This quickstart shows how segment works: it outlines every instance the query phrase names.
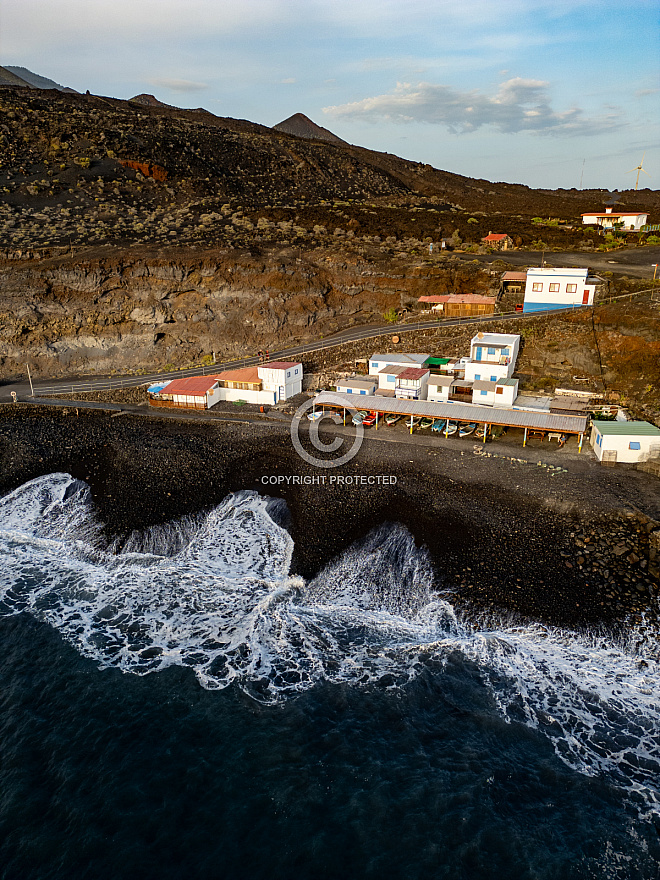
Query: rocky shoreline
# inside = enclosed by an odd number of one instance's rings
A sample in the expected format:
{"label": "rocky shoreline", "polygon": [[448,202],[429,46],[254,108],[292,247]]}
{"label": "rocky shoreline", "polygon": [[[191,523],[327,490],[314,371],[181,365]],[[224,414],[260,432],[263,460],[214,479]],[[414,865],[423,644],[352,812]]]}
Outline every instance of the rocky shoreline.
{"label": "rocky shoreline", "polygon": [[[456,606],[471,615],[510,616],[556,626],[627,629],[631,626],[654,646],[659,627],[660,494],[656,478],[633,470],[605,470],[588,457],[527,449],[527,458],[499,442],[489,447],[490,455],[477,454],[473,444],[449,441],[432,448],[405,442],[403,436],[395,442],[366,441],[357,457],[337,473],[346,478],[367,475],[395,476],[395,482],[366,485],[315,482],[311,485],[272,484],[276,476],[319,476],[319,471],[301,461],[292,447],[287,425],[212,423],[125,415],[119,419],[104,411],[62,410],[20,404],[0,406],[0,492],[4,493],[39,475],[61,471],[88,482],[109,542],[139,529],[209,509],[234,490],[249,489],[285,499],[291,516],[290,528],[295,542],[292,570],[309,579],[340,552],[384,522],[402,522],[431,556],[438,590],[447,592]],[[538,454],[545,456],[544,468],[536,466]]]}

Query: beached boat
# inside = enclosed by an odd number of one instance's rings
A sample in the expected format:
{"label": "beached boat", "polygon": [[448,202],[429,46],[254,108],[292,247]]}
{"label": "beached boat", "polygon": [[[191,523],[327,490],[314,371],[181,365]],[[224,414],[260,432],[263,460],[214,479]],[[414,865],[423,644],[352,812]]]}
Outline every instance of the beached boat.
{"label": "beached boat", "polygon": [[420,423],[421,419],[421,417],[413,417],[412,420],[412,427],[418,427]]}
{"label": "beached boat", "polygon": [[475,433],[476,438],[480,439],[484,439],[484,434],[487,430],[486,426],[482,424],[476,431],[476,435]]}
{"label": "beached boat", "polygon": [[459,437],[463,437],[468,436],[474,432],[477,427],[477,423],[470,423],[459,426]]}
{"label": "beached boat", "polygon": [[458,428],[458,423],[449,421],[445,429],[446,435],[451,435],[457,432]]}
{"label": "beached boat", "polygon": [[433,423],[433,419],[428,417],[423,417],[420,422],[420,427],[421,429],[425,429],[431,427]]}
{"label": "beached boat", "polygon": [[444,430],[446,423],[446,419],[436,419],[433,423],[432,427],[432,431],[437,432],[441,432]]}
{"label": "beached boat", "polygon": [[401,415],[390,413],[385,416],[385,421],[387,425],[393,425],[397,423],[401,419]]}

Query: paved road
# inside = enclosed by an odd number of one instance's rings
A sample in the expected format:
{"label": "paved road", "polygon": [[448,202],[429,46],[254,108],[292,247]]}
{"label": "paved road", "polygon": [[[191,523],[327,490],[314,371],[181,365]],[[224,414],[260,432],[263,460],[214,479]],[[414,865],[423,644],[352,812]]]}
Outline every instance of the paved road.
{"label": "paved road", "polygon": [[[261,362],[257,356],[245,359],[166,373],[158,372],[138,376],[74,378],[63,381],[43,380],[33,381],[34,394],[61,394],[132,387],[162,380],[204,374],[214,374],[225,370],[257,365]],[[335,347],[349,342],[393,334],[399,335],[425,329],[496,321],[521,319],[519,312],[488,317],[447,320],[441,322],[437,319],[412,324],[351,328],[329,338],[277,351],[269,351],[270,360],[291,359],[309,353]],[[33,395],[27,380],[16,381],[0,385],[0,401],[11,399],[11,391],[23,399]]]}
{"label": "paved road", "polygon": [[[478,318],[466,318],[440,321],[436,319],[422,322],[379,326],[370,325],[350,328],[325,339],[268,353],[271,360],[283,360],[297,358],[305,354],[324,350],[350,342],[388,335],[400,335],[421,330],[481,323],[492,321],[516,321],[522,317],[520,313],[513,312]],[[34,394],[61,394],[139,386],[151,382],[202,374],[214,374],[225,370],[257,365],[261,362],[257,356],[245,359],[165,373],[159,372],[135,376],[112,377],[108,376],[83,378],[76,376],[66,380],[36,380],[33,384]],[[660,246],[616,252],[616,257],[620,264],[628,266],[625,260],[641,274],[645,259],[660,263]],[[13,391],[19,399],[31,398],[33,391],[26,380],[0,382],[0,402],[10,400]],[[570,259],[574,264],[580,259],[593,268],[598,268],[591,255],[568,253],[546,254],[546,261],[559,266]],[[538,252],[513,252],[505,256],[508,261],[529,265],[531,253],[538,262]],[[502,258],[495,255],[483,255],[481,259],[491,262]],[[632,269],[626,268],[627,274],[635,274]],[[614,261],[608,260],[602,265],[610,265]],[[548,314],[557,314],[560,310],[553,310]],[[650,268],[650,278],[654,274]]]}
{"label": "paved road", "polygon": [[546,264],[557,267],[566,265],[593,269],[597,272],[610,271],[616,274],[623,274],[635,277],[652,279],[654,271],[653,264],[660,263],[660,246],[646,246],[639,248],[630,248],[606,253],[592,252],[557,252],[547,251],[543,254],[539,251],[509,251],[496,254],[478,255],[467,254],[458,256],[465,260],[478,260],[482,262],[490,263],[500,260],[519,266],[540,265],[542,255]]}

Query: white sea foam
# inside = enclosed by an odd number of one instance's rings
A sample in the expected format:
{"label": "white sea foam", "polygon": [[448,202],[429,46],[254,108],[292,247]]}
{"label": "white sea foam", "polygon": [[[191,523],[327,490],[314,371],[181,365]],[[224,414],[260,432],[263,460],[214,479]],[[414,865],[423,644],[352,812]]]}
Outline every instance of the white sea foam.
{"label": "white sea foam", "polygon": [[660,807],[660,697],[657,686],[658,665],[601,640],[534,626],[476,629],[459,621],[450,603],[433,591],[430,563],[403,526],[381,527],[360,544],[349,549],[309,583],[290,575],[292,537],[271,517],[272,501],[249,491],[232,495],[208,515],[132,535],[123,545],[103,549],[88,487],[63,473],[33,480],[0,500],[0,614],[27,611],[57,628],[77,649],[103,666],[143,675],[175,664],[191,667],[204,688],[222,688],[234,681],[259,700],[273,702],[302,691],[319,681],[398,686],[415,677],[431,661],[441,664],[457,653],[478,667],[503,718],[536,728],[549,738],[562,761],[588,775],[604,774],[630,791],[639,793],[646,808]]}

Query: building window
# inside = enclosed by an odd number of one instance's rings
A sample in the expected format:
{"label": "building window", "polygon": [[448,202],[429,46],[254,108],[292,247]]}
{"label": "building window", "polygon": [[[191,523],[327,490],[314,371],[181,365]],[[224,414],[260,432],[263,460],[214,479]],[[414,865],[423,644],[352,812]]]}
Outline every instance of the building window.
{"label": "building window", "polygon": [[479,374],[475,374],[475,381],[479,381],[481,379],[481,375]]}
{"label": "building window", "polygon": [[352,393],[352,389],[351,388],[347,388],[346,391],[346,393],[350,394]]}
{"label": "building window", "polygon": [[485,396],[487,395],[487,391],[485,390],[481,390],[480,394],[482,395],[480,396]]}
{"label": "building window", "polygon": [[378,369],[379,365],[377,362],[373,362],[372,365],[372,369]]}
{"label": "building window", "polygon": [[496,351],[495,347],[488,347],[487,351],[488,355],[493,355],[497,352]]}
{"label": "building window", "polygon": [[503,394],[503,388],[502,386],[498,386],[496,389],[496,394]]}
{"label": "building window", "polygon": [[503,348],[501,351],[502,356],[508,357],[510,352],[508,346],[507,348]]}
{"label": "building window", "polygon": [[549,286],[549,291],[552,292],[559,292],[560,286],[558,283],[551,283]]}
{"label": "building window", "polygon": [[596,445],[600,446],[602,443],[602,435],[598,434],[596,441]]}
{"label": "building window", "polygon": [[396,377],[393,375],[388,375],[387,377],[387,381],[390,382],[395,382]]}
{"label": "building window", "polygon": [[577,289],[577,284],[567,284],[566,287],[566,292],[569,293],[576,293]]}
{"label": "building window", "polygon": [[629,449],[632,450],[640,450],[641,446],[640,442],[636,441],[631,441],[629,444]]}
{"label": "building window", "polygon": [[287,371],[286,376],[287,379],[291,377],[291,372],[289,371]]}
{"label": "building window", "polygon": [[497,377],[492,375],[491,374],[490,381],[495,382],[497,381]]}
{"label": "building window", "polygon": [[365,389],[361,389],[360,392],[361,395],[366,395],[366,391]]}
{"label": "building window", "polygon": [[532,290],[535,292],[541,292],[543,289],[543,284],[540,282],[533,282],[532,286]]}

